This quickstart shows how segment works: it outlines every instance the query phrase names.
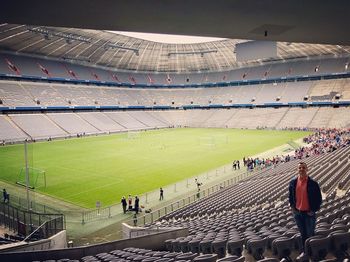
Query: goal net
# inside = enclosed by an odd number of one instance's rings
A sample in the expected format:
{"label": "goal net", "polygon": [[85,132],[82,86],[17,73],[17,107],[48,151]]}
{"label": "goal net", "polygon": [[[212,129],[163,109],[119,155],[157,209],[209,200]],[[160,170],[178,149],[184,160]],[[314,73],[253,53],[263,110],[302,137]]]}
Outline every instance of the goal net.
{"label": "goal net", "polygon": [[[29,185],[30,188],[33,189],[42,187],[46,187],[46,175],[45,171],[39,168],[28,167]],[[18,176],[18,178],[16,184],[24,186],[26,186],[26,168],[24,167],[22,167]]]}
{"label": "goal net", "polygon": [[141,135],[139,131],[131,131],[127,132],[127,139],[139,139]]}
{"label": "goal net", "polygon": [[225,145],[229,143],[229,139],[228,136],[224,135],[217,135],[215,136],[207,136],[199,137],[198,139],[200,147],[201,146],[212,147],[216,147]]}
{"label": "goal net", "polygon": [[206,137],[199,137],[199,145],[202,146],[210,147],[214,147],[216,146],[215,139],[214,137],[210,136]]}

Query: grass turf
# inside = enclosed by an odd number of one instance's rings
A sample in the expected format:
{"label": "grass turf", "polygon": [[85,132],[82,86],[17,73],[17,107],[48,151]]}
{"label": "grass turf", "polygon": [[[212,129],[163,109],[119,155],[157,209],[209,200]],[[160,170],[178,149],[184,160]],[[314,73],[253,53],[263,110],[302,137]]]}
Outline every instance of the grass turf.
{"label": "grass turf", "polygon": [[[36,191],[70,202],[83,207],[93,208],[98,199],[104,206],[119,202],[122,195],[138,195],[198,174],[222,165],[230,163],[234,160],[259,153],[305,136],[308,132],[284,131],[249,130],[215,129],[198,129],[187,128],[183,129],[172,129],[141,132],[132,139],[126,133],[103,136],[28,144],[29,165],[46,172],[47,187],[37,187]],[[6,182],[15,183],[24,164],[24,145],[19,145],[0,147],[0,179]]]}

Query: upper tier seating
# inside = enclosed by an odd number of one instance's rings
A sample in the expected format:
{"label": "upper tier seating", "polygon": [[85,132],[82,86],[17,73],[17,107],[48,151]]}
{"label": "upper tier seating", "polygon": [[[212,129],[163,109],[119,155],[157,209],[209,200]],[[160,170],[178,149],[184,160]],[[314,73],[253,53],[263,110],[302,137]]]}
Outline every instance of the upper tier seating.
{"label": "upper tier seating", "polygon": [[346,79],[336,80],[310,81],[304,82],[292,82],[271,84],[255,85],[249,85],[225,87],[173,89],[160,89],[150,88],[146,89],[138,88],[126,88],[76,85],[22,82],[8,81],[0,81],[0,98],[2,103],[0,106],[10,107],[17,106],[108,106],[112,105],[117,106],[177,106],[196,105],[207,106],[214,105],[251,104],[292,103],[304,101],[304,97],[309,96],[311,101],[330,101],[335,99],[335,95],[340,95],[339,101],[345,101],[350,100],[349,89],[350,85],[350,81]]}
{"label": "upper tier seating", "polygon": [[[152,74],[141,72],[150,70],[146,68],[139,68],[138,72],[117,72],[95,67],[91,67],[69,63],[66,61],[55,61],[11,54],[0,53],[0,74],[29,76],[34,77],[54,78],[80,80],[88,80],[118,83],[125,83],[131,85],[139,84],[148,85],[181,85],[238,81],[282,78],[289,77],[311,76],[329,74],[349,72],[350,69],[345,69],[345,64],[350,62],[348,57],[343,57],[316,59],[292,60],[281,63],[262,64],[262,65],[234,69],[230,71],[199,73],[166,73],[161,72]],[[177,65],[174,59],[173,68],[163,68],[164,71],[172,70],[177,71]],[[19,70],[16,72],[9,67],[7,61],[11,62]],[[123,64],[129,61],[122,61]],[[186,69],[191,71],[191,67]],[[55,48],[51,45],[50,48]],[[314,69],[318,67],[317,71]]]}

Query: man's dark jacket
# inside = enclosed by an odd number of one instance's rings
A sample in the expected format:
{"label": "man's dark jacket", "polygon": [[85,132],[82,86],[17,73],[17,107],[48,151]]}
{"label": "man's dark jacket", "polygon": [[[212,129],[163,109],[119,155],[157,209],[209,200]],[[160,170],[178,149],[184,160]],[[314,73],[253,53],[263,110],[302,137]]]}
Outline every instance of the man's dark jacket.
{"label": "man's dark jacket", "polygon": [[[311,211],[315,212],[319,210],[322,203],[322,197],[321,193],[320,188],[317,182],[315,181],[310,177],[308,177],[307,187],[307,191],[310,208],[310,212]],[[295,179],[292,179],[289,185],[289,201],[290,205],[292,208],[296,208],[296,192],[297,178],[293,178]]]}

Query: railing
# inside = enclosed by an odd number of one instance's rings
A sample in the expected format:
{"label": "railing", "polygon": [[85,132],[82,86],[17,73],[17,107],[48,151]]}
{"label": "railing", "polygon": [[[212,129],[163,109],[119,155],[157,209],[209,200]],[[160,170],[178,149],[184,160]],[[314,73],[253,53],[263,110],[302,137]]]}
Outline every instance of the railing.
{"label": "railing", "polygon": [[44,238],[49,237],[59,232],[65,228],[65,218],[63,214],[57,214],[39,213],[25,210],[15,207],[10,204],[0,202],[0,224],[19,234],[23,236],[27,236],[37,230],[37,228],[42,227],[39,231]]}
{"label": "railing", "polygon": [[[162,208],[154,211],[146,215],[145,218],[141,218],[143,224],[151,223],[160,217],[184,206],[197,201],[197,186],[194,181],[196,177],[203,185],[201,188],[200,197],[202,198],[219,190],[221,186],[225,187],[236,183],[248,175],[246,173],[232,172],[232,168],[230,164],[207,172],[192,178],[189,178],[167,186],[163,187],[165,198],[164,202],[168,199],[178,199],[182,197],[182,199],[166,205]],[[71,210],[64,210],[60,211],[52,207],[38,203],[34,193],[31,192],[32,197],[30,203],[30,211],[38,213],[55,213],[53,214],[63,213],[66,215],[68,223],[71,222],[85,224],[90,222],[94,222],[105,219],[109,219],[122,214],[121,204],[119,203],[113,205],[85,211]],[[164,203],[159,201],[159,191],[156,190],[139,196],[140,202],[141,205],[145,206],[144,210],[149,210],[152,206],[161,205]],[[27,208],[27,199],[14,195],[10,195],[10,202],[11,205],[20,209]]]}
{"label": "railing", "polygon": [[[30,204],[30,210],[31,210],[38,213],[60,213],[60,211],[52,207],[45,205],[41,204],[34,200],[30,200],[29,206]],[[28,203],[26,198],[23,198],[13,194],[11,194],[10,197],[10,203],[11,205],[20,209],[27,208]]]}
{"label": "railing", "polygon": [[[194,181],[195,178],[189,178],[162,188],[169,197],[180,197],[187,194],[191,195],[155,211],[151,212],[142,218],[143,224],[152,223],[153,221],[166,214],[198,200],[197,193],[197,187]],[[220,168],[209,171],[196,177],[198,180],[204,184],[201,188],[200,197],[202,198],[208,196],[208,195],[218,191],[222,187],[226,187],[236,183],[246,177],[248,173],[244,172],[236,174],[232,173],[231,166],[226,165]],[[81,215],[81,223],[83,224],[101,219],[107,219],[115,216],[121,213],[121,204],[116,204],[110,206],[82,212]],[[144,205],[146,210],[150,209],[146,205],[159,200],[159,190],[155,191],[149,192],[139,196],[141,205]],[[216,182],[217,184],[210,186],[204,186],[207,184]],[[217,182],[218,178],[223,178],[225,181]],[[230,178],[224,179],[224,176],[230,176]]]}
{"label": "railing", "polygon": [[45,239],[50,237],[58,233],[64,229],[63,224],[63,220],[61,216],[48,220],[43,223],[27,236],[23,241],[29,241],[34,240]]}
{"label": "railing", "polygon": [[154,222],[160,218],[176,210],[184,207],[195,202],[208,197],[213,194],[225,188],[235,184],[245,178],[250,174],[247,173],[242,173],[233,177],[225,180],[215,185],[208,187],[204,188],[200,191],[192,194],[182,199],[172,203],[171,204],[145,214],[132,219],[126,222],[128,225],[137,226],[144,226],[150,224]]}

